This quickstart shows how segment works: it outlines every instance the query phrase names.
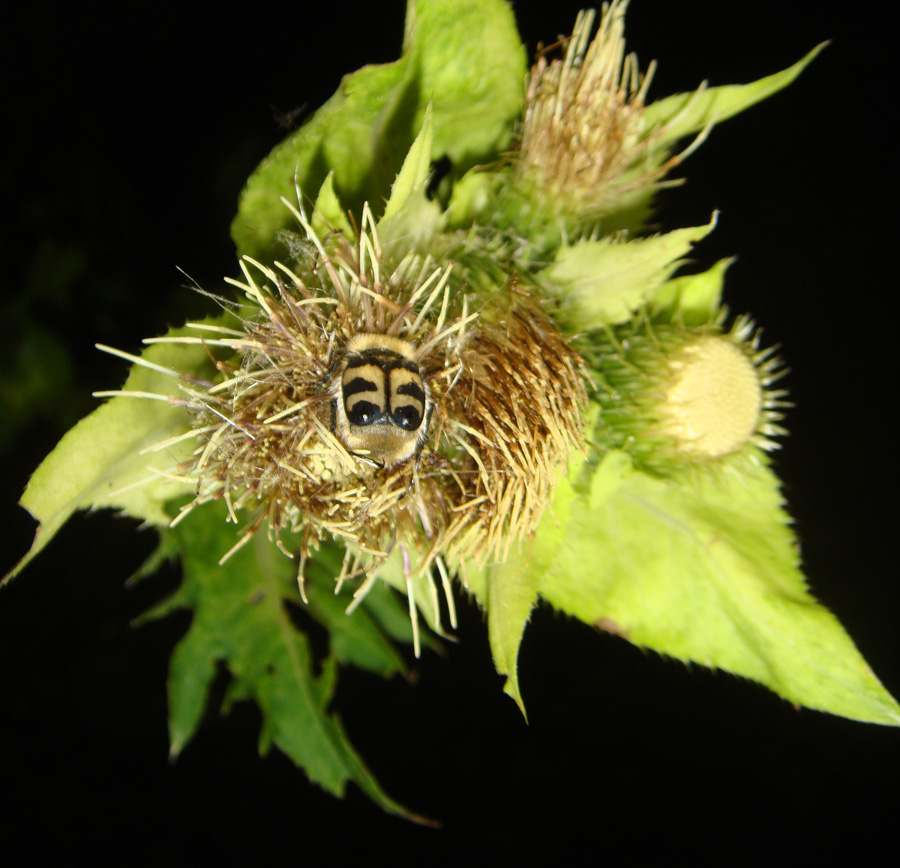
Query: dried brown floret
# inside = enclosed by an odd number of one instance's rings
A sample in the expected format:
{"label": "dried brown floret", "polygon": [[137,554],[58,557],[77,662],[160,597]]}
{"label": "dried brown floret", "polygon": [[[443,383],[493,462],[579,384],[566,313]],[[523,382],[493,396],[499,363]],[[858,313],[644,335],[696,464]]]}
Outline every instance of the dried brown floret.
{"label": "dried brown floret", "polygon": [[512,543],[526,539],[536,528],[561,461],[582,445],[581,413],[587,403],[582,363],[538,304],[518,282],[470,297],[454,278],[452,265],[441,267],[412,255],[387,269],[370,214],[354,242],[334,235],[325,246],[300,214],[311,252],[293,269],[245,261],[242,288],[252,304],[239,330],[223,329],[217,344],[234,350],[233,359],[219,365],[223,379],[205,392],[192,391],[198,444],[193,460],[179,471],[197,480],[197,495],[184,514],[208,501],[225,499],[233,522],[243,524],[243,534],[223,560],[264,527],[286,554],[300,553],[301,588],[303,562],[325,538],[345,542],[348,554],[339,582],[359,573],[372,577],[396,547],[401,549],[408,580],[437,566],[446,574],[443,558],[474,561],[475,565],[503,561]]}

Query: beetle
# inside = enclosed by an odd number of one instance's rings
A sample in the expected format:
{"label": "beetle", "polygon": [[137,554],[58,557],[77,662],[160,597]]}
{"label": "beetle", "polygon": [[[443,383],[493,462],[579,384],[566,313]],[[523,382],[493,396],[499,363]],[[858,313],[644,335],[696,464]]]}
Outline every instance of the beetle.
{"label": "beetle", "polygon": [[332,406],[332,430],[350,452],[385,467],[403,462],[419,454],[426,440],[433,407],[429,388],[419,368],[414,345],[398,337],[374,333],[364,333],[353,336],[348,342],[331,388]]}

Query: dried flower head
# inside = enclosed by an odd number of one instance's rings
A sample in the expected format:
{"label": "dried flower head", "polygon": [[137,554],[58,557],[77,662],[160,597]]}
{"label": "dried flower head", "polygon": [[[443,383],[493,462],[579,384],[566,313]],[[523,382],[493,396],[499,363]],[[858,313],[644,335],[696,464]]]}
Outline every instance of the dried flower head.
{"label": "dried flower head", "polygon": [[234,357],[218,363],[222,381],[190,392],[197,444],[192,460],[178,470],[196,482],[196,496],[177,520],[207,501],[225,500],[232,521],[243,524],[243,533],[223,561],[264,527],[286,554],[299,553],[301,590],[304,561],[323,539],[337,539],[348,546],[340,581],[365,575],[357,596],[363,595],[392,551],[400,548],[414,617],[411,579],[437,567],[446,583],[446,560],[484,563],[503,560],[514,541],[525,539],[537,526],[559,464],[582,443],[581,415],[586,399],[581,361],[529,294],[514,282],[480,298],[477,313],[452,268],[412,254],[388,268],[371,215],[366,208],[359,236],[351,241],[336,233],[322,241],[301,213],[295,213],[304,230],[303,255],[293,268],[243,261],[244,282],[235,282],[251,303],[241,313],[240,328],[214,327],[218,337],[158,339],[201,342],[233,350]]}
{"label": "dried flower head", "polygon": [[561,219],[570,227],[588,226],[619,206],[627,195],[662,186],[662,178],[683,158],[684,154],[666,159],[665,150],[656,144],[660,130],[648,129],[643,117],[647,91],[654,72],[654,63],[641,75],[635,54],[625,54],[624,17],[628,0],[616,0],[603,6],[597,36],[589,43],[595,15],[593,10],[579,12],[571,38],[566,41],[564,58],[548,60],[546,51],[542,51],[530,73],[523,126],[515,164],[516,188],[525,200],[544,210],[550,219]]}

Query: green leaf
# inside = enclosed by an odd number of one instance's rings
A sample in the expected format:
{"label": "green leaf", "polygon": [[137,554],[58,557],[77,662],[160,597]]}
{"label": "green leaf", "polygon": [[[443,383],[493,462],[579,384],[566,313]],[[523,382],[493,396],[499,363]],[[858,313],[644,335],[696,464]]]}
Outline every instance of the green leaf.
{"label": "green leaf", "polygon": [[[562,481],[556,497],[570,485],[577,495],[551,565],[539,567],[541,595],[558,608],[586,622],[623,635],[636,644],[683,660],[721,669],[761,682],[793,703],[863,721],[900,726],[900,708],[875,677],[836,619],[810,596],[799,568],[796,544],[784,510],[777,480],[760,458],[737,457],[714,468],[696,468],[681,480],[663,480],[634,471],[626,454],[614,452],[607,455],[594,473],[586,463],[577,482]],[[520,582],[522,572],[529,569],[523,555],[512,556],[497,580]],[[546,532],[557,540],[560,532],[550,517],[537,529],[536,546]]]}
{"label": "green leaf", "polygon": [[[650,165],[660,167],[670,156],[676,142],[688,136],[700,134],[696,144],[700,144],[703,138],[712,126],[733,116],[774,94],[791,83],[827,44],[823,42],[790,68],[746,85],[732,85],[709,88],[703,85],[695,92],[671,95],[646,106],[643,113],[641,139],[652,139],[653,154]],[[619,231],[639,232],[648,224],[653,212],[653,202],[657,191],[656,187],[643,185],[620,195],[611,211],[603,217],[602,228],[605,235],[611,235]],[[630,182],[649,169],[647,165],[639,163],[630,167],[623,175],[620,183],[627,190]]]}
{"label": "green leaf", "polygon": [[554,263],[539,273],[536,279],[550,292],[564,300],[560,316],[572,327],[586,331],[627,321],[637,309],[654,300],[656,292],[680,264],[679,260],[689,252],[692,245],[707,235],[715,226],[716,214],[708,225],[677,230],[648,238],[625,241],[608,238],[580,241],[559,250]]}
{"label": "green leaf", "polygon": [[[19,573],[49,542],[76,509],[112,508],[154,524],[165,525],[169,520],[163,503],[191,488],[164,478],[159,473],[169,471],[189,456],[193,445],[186,441],[158,451],[144,451],[191,428],[191,418],[186,408],[167,402],[166,395],[180,401],[184,396],[178,386],[186,382],[176,374],[198,377],[214,374],[206,348],[199,346],[156,344],[145,351],[140,358],[155,369],[134,364],[122,391],[163,396],[163,400],[128,396],[114,397],[71,428],[33,474],[20,502],[40,523],[31,549],[4,581]],[[184,329],[170,331],[170,337],[187,333]]]}
{"label": "green leaf", "polygon": [[379,238],[384,249],[389,250],[396,243],[400,248],[398,261],[411,250],[417,250],[426,255],[434,251],[435,235],[443,228],[444,218],[436,202],[429,200],[426,195],[427,183],[431,173],[431,155],[433,141],[432,112],[429,103],[421,130],[406,157],[392,189],[390,198],[385,207],[384,214],[378,225]]}
{"label": "green leaf", "polygon": [[517,659],[525,628],[539,596],[539,565],[534,562],[525,563],[516,561],[508,566],[490,566],[482,570],[470,569],[465,588],[474,596],[487,614],[489,643],[495,668],[499,674],[505,677],[504,692],[514,700],[527,720],[527,714],[519,683]]}
{"label": "green leaf", "polygon": [[518,681],[517,657],[524,630],[539,596],[542,576],[552,565],[564,535],[575,499],[575,493],[571,486],[563,485],[556,488],[553,501],[542,521],[541,531],[527,547],[527,553],[521,552],[502,565],[492,565],[486,569],[483,582],[471,588],[487,612],[489,640],[495,667],[500,674],[508,677],[503,690],[517,702],[523,714],[527,716]]}
{"label": "green leaf", "polygon": [[[262,260],[269,259],[280,230],[293,228],[293,219],[280,197],[294,198],[296,194],[310,201],[333,171],[333,187],[344,207],[359,208],[362,202],[381,189],[385,190],[400,166],[385,145],[388,140],[403,139],[403,129],[408,125],[410,109],[403,104],[403,94],[411,88],[408,63],[399,62],[389,65],[366,67],[344,78],[338,92],[303,126],[273,149],[252,174],[241,195],[238,212],[231,226],[231,234],[239,253]],[[390,126],[393,121],[401,130],[394,134]]]}
{"label": "green leaf", "polygon": [[433,139],[432,108],[430,102],[427,107],[421,129],[408,153],[392,187],[390,197],[385,206],[382,220],[387,221],[401,210],[408,200],[415,195],[423,196],[430,173]]}
{"label": "green leaf", "polygon": [[676,94],[654,102],[645,108],[643,118],[645,131],[661,129],[656,145],[666,146],[735,115],[779,91],[794,81],[828,43],[822,43],[789,68],[746,85],[732,85],[709,88],[701,87],[698,91],[685,94]]}
{"label": "green leaf", "polygon": [[319,238],[324,239],[330,232],[337,231],[342,232],[345,238],[353,238],[355,234],[334,189],[334,175],[333,171],[328,174],[319,191],[312,214],[311,225]]}
{"label": "green leaf", "polygon": [[408,0],[404,56],[413,56],[419,69],[420,100],[417,129],[421,126],[425,106],[430,100],[434,109],[434,160],[447,155],[456,167],[465,170],[500,153],[510,141],[514,122],[519,119],[524,101],[524,81],[527,70],[526,53],[520,40],[511,6],[504,0]]}
{"label": "green leaf", "polygon": [[502,0],[409,0],[403,56],[394,63],[366,67],[344,77],[338,92],[300,129],[274,149],[251,176],[241,198],[231,233],[239,251],[263,259],[274,245],[278,231],[293,226],[290,214],[280,201],[282,195],[294,199],[295,189],[309,200],[317,194],[329,172],[333,172],[334,189],[343,206],[358,214],[367,200],[377,215],[418,132],[422,129],[427,105],[433,104],[433,142],[428,162],[448,156],[459,173],[480,161],[493,159],[508,143],[522,104],[525,58],[510,7]]}
{"label": "green leaf", "polygon": [[229,693],[230,701],[251,697],[259,706],[264,718],[260,741],[262,751],[273,743],[306,772],[310,779],[334,795],[343,796],[348,781],[354,782],[384,810],[419,820],[385,794],[350,746],[339,720],[327,710],[334,693],[337,669],[335,656],[322,661],[319,675],[307,637],[295,627],[285,604],[296,597],[295,565],[260,533],[221,566],[215,562],[235,530],[228,523],[224,505],[218,504],[195,510],[172,530],[183,556],[184,583],[177,595],[178,605],[193,609],[192,624],[172,655],[169,683],[171,751],[176,756],[197,730],[218,665],[224,664],[234,681]]}
{"label": "green leaf", "polygon": [[[565,531],[574,508],[580,508],[574,487],[567,480],[575,480],[584,467],[584,459],[578,458],[570,461],[567,474],[560,470],[552,501],[548,506],[537,533],[524,549],[520,549],[503,564],[490,565],[481,570],[461,568],[457,570],[465,579],[466,588],[487,612],[489,640],[497,673],[508,677],[503,690],[515,700],[523,715],[527,715],[518,680],[517,658],[525,627],[538,600],[542,577],[552,566],[559,546],[565,541]],[[596,408],[590,408],[584,421],[589,429],[599,417]]]}
{"label": "green leaf", "polygon": [[654,303],[659,312],[665,312],[672,319],[677,318],[687,326],[699,326],[713,321],[720,309],[725,273],[734,261],[733,257],[720,260],[711,268],[704,272],[675,278],[667,281],[655,292]]}
{"label": "green leaf", "polygon": [[[362,604],[349,615],[347,595],[335,595],[335,577],[339,574],[343,553],[332,546],[322,546],[306,569],[306,590],[309,614],[328,630],[330,654],[340,663],[353,665],[386,678],[407,672],[406,662],[389,639],[393,638],[408,644],[412,642],[412,631],[406,607],[400,603],[398,595],[379,582],[368,591]],[[296,583],[292,583],[290,598],[302,607]]]}
{"label": "green leaf", "polygon": [[480,221],[490,221],[497,199],[501,196],[508,179],[509,172],[488,171],[478,167],[468,172],[454,184],[449,202],[445,213],[447,222],[452,228],[468,228]]}

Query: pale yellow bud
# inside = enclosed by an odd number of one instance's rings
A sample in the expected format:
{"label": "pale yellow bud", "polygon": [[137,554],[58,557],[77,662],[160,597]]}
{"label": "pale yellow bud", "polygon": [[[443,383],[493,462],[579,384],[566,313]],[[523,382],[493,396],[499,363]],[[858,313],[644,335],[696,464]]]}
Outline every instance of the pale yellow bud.
{"label": "pale yellow bud", "polygon": [[697,338],[682,347],[677,355],[668,362],[671,377],[664,399],[659,406],[659,433],[674,442],[677,451],[698,457],[716,458],[737,451],[749,441],[757,430],[763,409],[763,392],[758,373],[751,360],[741,348],[725,337],[706,335]]}

